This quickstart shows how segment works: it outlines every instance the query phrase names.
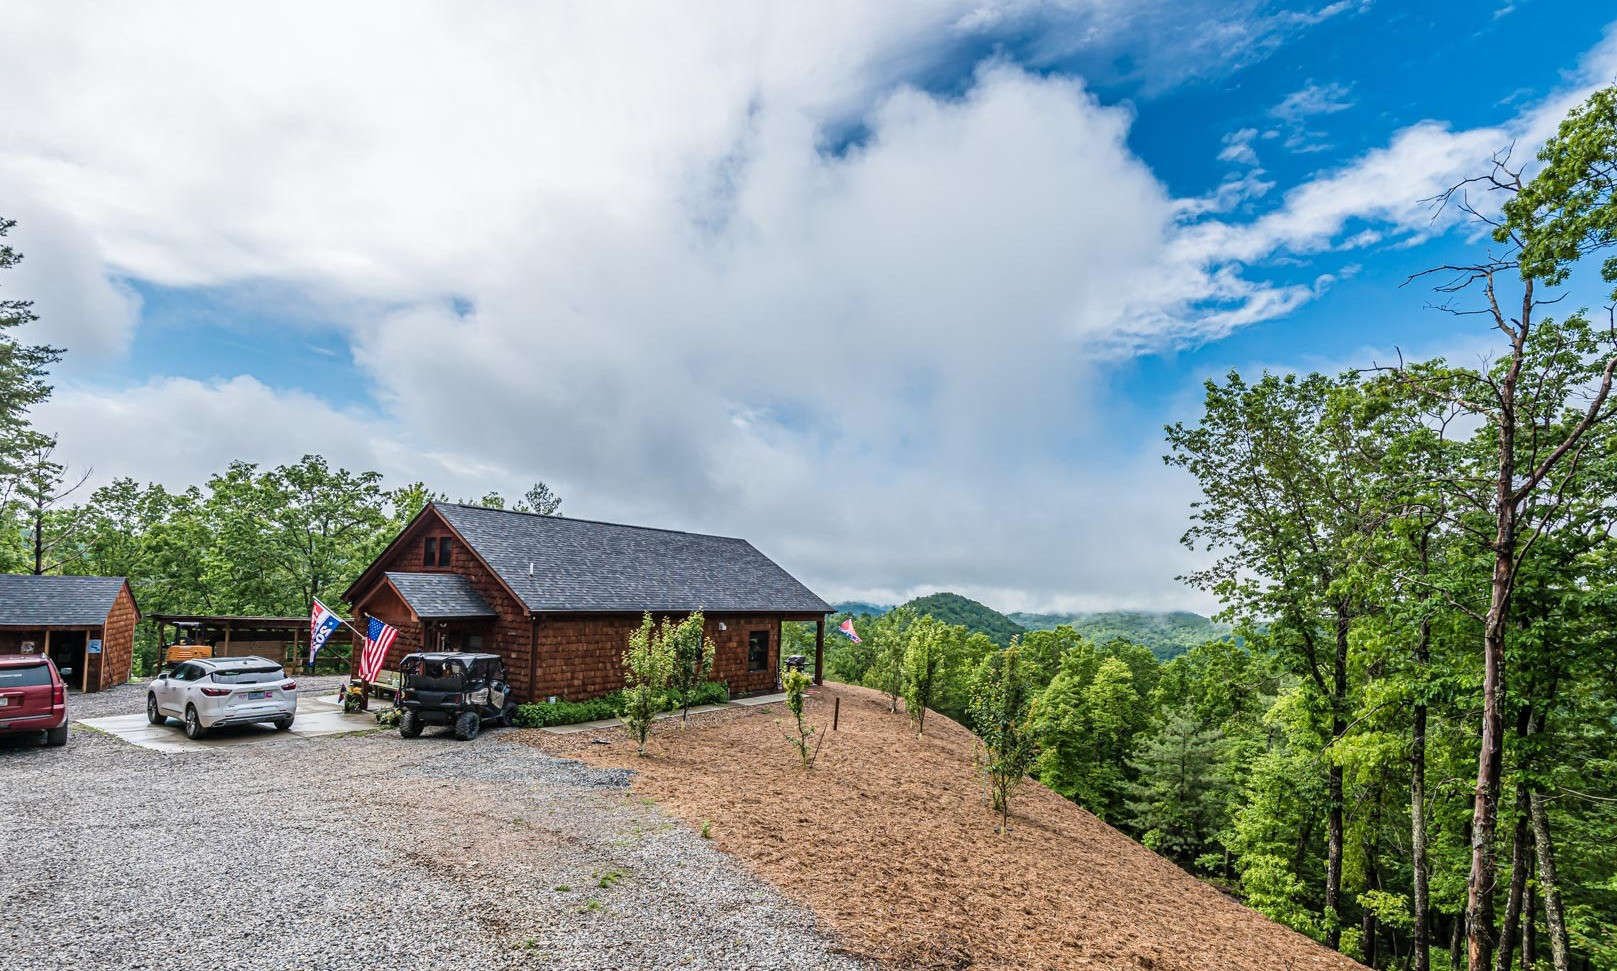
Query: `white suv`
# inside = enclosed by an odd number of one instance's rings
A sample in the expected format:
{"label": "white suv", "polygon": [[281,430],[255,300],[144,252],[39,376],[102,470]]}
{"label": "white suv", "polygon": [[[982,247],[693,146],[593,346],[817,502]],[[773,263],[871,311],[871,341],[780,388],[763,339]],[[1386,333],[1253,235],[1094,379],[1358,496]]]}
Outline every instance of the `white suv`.
{"label": "white suv", "polygon": [[270,722],[281,732],[292,727],[297,708],[297,684],[288,678],[281,664],[258,656],[189,660],[150,682],[147,701],[148,722],[161,726],[170,716],[182,719],[188,738],[199,739],[215,726]]}

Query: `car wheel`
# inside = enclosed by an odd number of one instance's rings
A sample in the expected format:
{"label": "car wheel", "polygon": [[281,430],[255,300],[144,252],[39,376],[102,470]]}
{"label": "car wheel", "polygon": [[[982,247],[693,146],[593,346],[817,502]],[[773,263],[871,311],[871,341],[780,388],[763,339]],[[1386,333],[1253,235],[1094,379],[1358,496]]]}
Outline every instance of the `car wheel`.
{"label": "car wheel", "polygon": [[162,725],[167,722],[167,717],[161,712],[154,694],[149,693],[147,701],[146,712],[149,723],[153,725]]}
{"label": "car wheel", "polygon": [[290,716],[273,721],[275,730],[283,732],[289,730],[292,726],[294,722],[294,718]]}
{"label": "car wheel", "polygon": [[69,726],[65,723],[58,727],[47,730],[46,735],[46,745],[54,747],[59,747],[65,745],[68,739]]}
{"label": "car wheel", "polygon": [[474,712],[464,712],[457,717],[454,726],[454,734],[457,739],[467,741],[474,739],[478,734],[480,727],[480,717]]}
{"label": "car wheel", "polygon": [[186,737],[196,740],[203,738],[207,733],[206,727],[202,724],[194,706],[188,704],[185,710],[184,725]]}
{"label": "car wheel", "polygon": [[406,711],[401,714],[398,726],[401,737],[406,738],[416,738],[422,733],[423,725],[419,716],[413,711]]}

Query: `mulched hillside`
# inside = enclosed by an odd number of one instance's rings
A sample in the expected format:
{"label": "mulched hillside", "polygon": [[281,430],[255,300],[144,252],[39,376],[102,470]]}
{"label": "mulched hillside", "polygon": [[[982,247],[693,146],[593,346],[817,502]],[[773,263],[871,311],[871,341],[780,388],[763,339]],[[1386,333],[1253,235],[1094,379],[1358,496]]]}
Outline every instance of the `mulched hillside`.
{"label": "mulched hillside", "polygon": [[561,736],[532,731],[504,737],[596,764],[638,769],[633,788],[697,827],[708,820],[717,846],[819,914],[850,951],[895,967],[940,968],[994,967],[1147,969],[1155,971],[1354,969],[1361,966],[1236,903],[1039,784],[1024,785],[1007,836],[998,835],[972,763],[973,738],[962,726],[930,714],[924,739],[910,733],[906,716],[889,713],[884,696],[866,689],[829,684],[817,690],[809,708],[813,722],[828,725],[833,698],[841,696],[841,728],[828,736],[816,768],[805,774],[780,729],[784,705],[704,715],[683,730],[675,720],[658,723],[652,757],[640,759],[621,730]]}

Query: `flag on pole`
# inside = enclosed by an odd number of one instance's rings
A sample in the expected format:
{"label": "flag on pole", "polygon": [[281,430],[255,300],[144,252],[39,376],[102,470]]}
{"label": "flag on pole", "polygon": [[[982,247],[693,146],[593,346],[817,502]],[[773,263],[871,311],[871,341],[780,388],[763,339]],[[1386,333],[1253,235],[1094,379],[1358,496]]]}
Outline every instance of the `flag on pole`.
{"label": "flag on pole", "polygon": [[311,609],[311,622],[309,662],[312,666],[318,653],[332,634],[340,625],[341,621],[339,617],[316,598]]}
{"label": "flag on pole", "polygon": [[359,670],[359,676],[362,681],[369,683],[374,681],[380,673],[389,649],[398,635],[398,630],[373,617],[369,621],[368,632]]}
{"label": "flag on pole", "polygon": [[861,639],[854,627],[852,618],[850,616],[836,629],[854,643],[862,643]]}

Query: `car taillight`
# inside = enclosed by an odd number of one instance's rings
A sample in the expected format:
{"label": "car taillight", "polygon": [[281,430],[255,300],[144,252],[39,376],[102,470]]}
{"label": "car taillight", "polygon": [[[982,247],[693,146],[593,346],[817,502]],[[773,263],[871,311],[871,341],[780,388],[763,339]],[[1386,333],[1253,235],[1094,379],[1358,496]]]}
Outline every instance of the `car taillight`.
{"label": "car taillight", "polygon": [[216,687],[204,687],[200,689],[205,696],[212,697],[220,697],[229,695],[232,691],[228,688]]}
{"label": "car taillight", "polygon": [[53,707],[65,706],[65,685],[61,683],[53,684],[52,703]]}
{"label": "car taillight", "polygon": [[281,684],[281,689],[285,691],[297,690],[297,683],[294,681],[289,681]]}

